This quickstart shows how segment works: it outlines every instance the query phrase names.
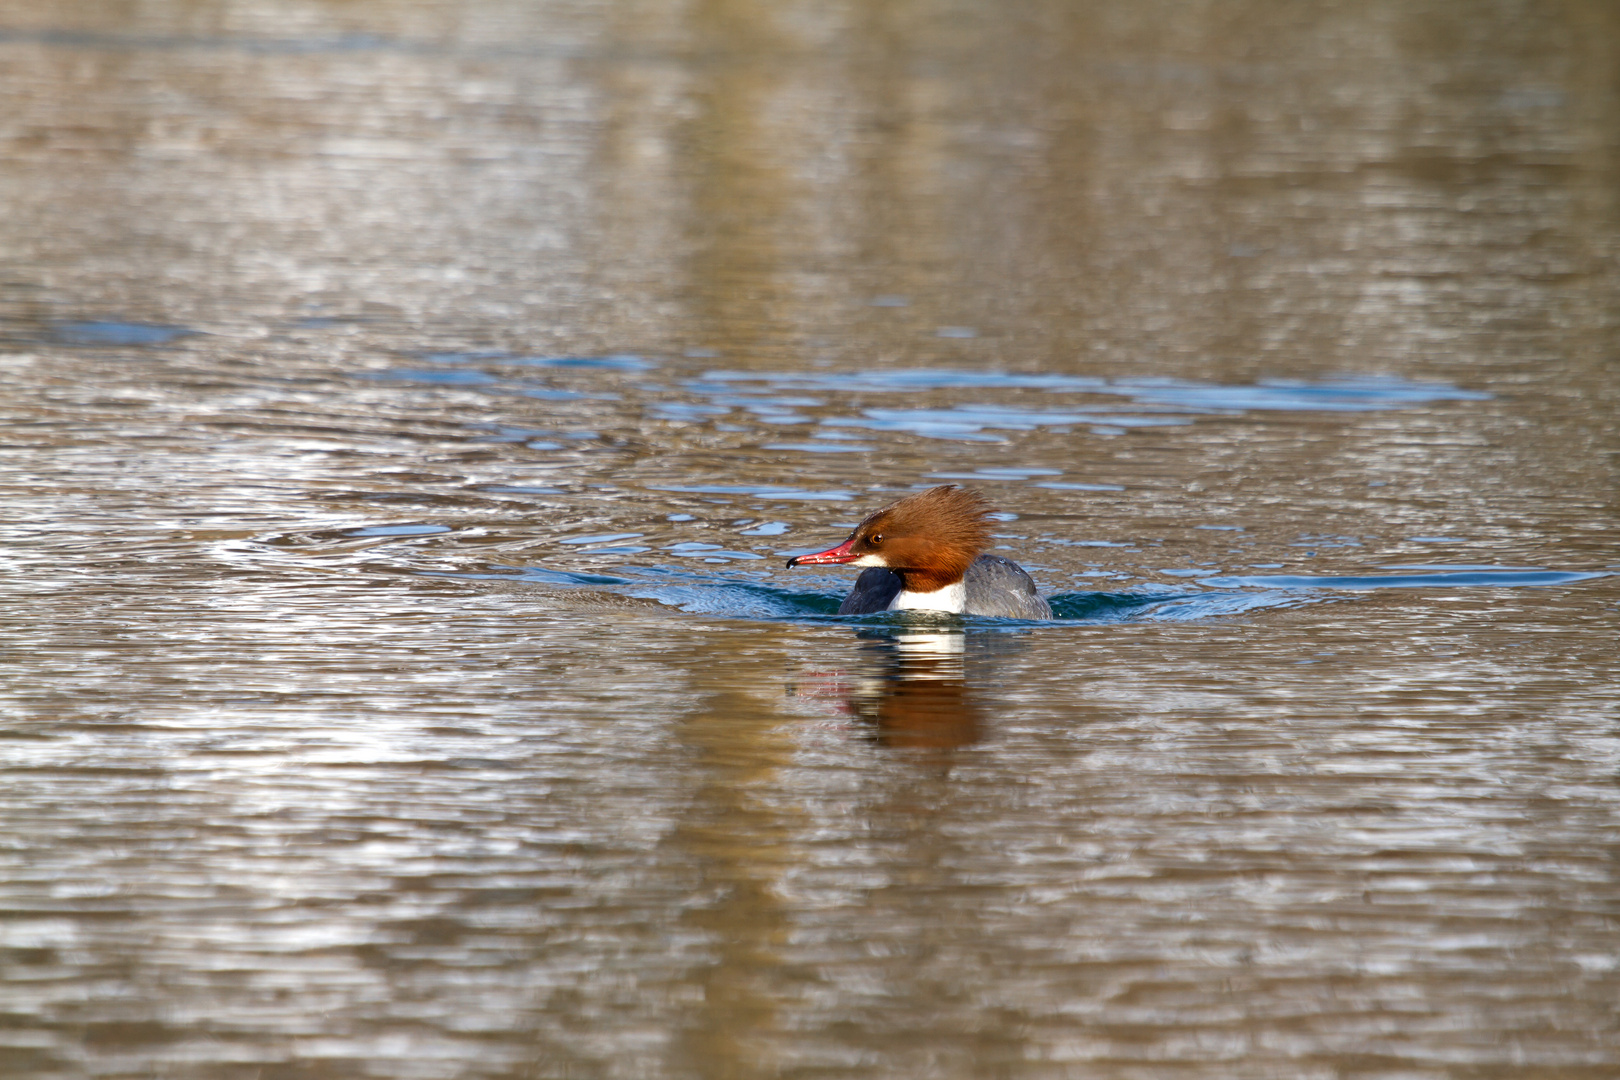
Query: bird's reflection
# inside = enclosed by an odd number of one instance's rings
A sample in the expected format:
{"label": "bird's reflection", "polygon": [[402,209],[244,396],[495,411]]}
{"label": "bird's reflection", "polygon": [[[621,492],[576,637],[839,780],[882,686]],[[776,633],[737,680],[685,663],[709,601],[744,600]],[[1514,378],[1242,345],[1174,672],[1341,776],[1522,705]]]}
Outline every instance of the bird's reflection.
{"label": "bird's reflection", "polygon": [[965,668],[966,638],[963,632],[861,632],[870,669],[851,684],[847,701],[851,712],[869,725],[873,739],[882,745],[900,748],[950,748],[969,744],[981,737],[983,709],[968,688]]}
{"label": "bird's reflection", "polygon": [[1017,636],[1003,633],[972,633],[960,628],[884,629],[862,629],[856,634],[863,642],[866,663],[862,672],[847,685],[845,703],[850,713],[865,723],[872,739],[880,745],[896,748],[946,749],[969,745],[983,736],[987,704],[976,688],[989,673],[992,659],[1018,646]]}

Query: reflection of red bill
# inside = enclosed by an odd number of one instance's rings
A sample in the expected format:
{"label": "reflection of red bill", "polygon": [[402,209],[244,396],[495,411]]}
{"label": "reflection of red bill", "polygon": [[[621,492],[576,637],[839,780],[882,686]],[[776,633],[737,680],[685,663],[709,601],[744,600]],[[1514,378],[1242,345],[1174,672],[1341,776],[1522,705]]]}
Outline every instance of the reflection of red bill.
{"label": "reflection of red bill", "polygon": [[793,685],[789,692],[793,696],[809,700],[817,706],[845,716],[853,714],[845,674],[841,671],[805,673],[803,682]]}

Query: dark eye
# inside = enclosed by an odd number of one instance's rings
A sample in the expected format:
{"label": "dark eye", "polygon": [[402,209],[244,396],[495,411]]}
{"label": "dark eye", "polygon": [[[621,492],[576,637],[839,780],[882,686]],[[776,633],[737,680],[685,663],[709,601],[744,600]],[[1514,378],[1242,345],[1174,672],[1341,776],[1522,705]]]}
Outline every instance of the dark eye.
{"label": "dark eye", "polygon": [[874,534],[869,539],[869,543],[873,546],[877,546],[881,544],[884,538],[881,534]]}

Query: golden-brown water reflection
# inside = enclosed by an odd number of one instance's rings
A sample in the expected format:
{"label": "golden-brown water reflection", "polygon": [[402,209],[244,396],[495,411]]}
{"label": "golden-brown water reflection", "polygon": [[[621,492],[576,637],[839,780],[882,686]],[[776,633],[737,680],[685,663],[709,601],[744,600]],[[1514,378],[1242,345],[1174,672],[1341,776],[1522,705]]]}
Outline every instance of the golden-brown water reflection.
{"label": "golden-brown water reflection", "polygon": [[[860,667],[852,671],[811,673],[802,684],[791,685],[788,693],[814,701],[820,699],[832,713],[855,717],[869,726],[872,738],[883,747],[911,749],[956,749],[977,741],[984,725],[980,686],[994,670],[979,658],[999,647],[1004,652],[1007,634],[969,634],[959,630],[923,626],[881,632],[861,631],[856,635],[866,643]],[[970,678],[966,654],[970,640],[976,654],[975,670]]]}
{"label": "golden-brown water reflection", "polygon": [[[195,2],[0,4],[0,1061],[3,1077],[243,1077],[1609,1077],[1620,1073],[1620,879],[1616,296],[1620,288],[1620,18],[1612,4],[757,3]],[[906,488],[970,482],[1005,510],[996,543],[1031,571],[1062,617],[1045,625],[835,617],[850,576],[781,567]]]}

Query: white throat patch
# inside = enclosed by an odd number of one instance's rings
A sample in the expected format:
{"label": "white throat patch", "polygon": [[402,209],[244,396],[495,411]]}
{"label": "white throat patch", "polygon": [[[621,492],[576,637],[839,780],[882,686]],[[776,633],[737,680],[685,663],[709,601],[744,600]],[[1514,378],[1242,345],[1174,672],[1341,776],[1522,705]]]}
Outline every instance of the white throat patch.
{"label": "white throat patch", "polygon": [[889,610],[928,610],[958,613],[965,612],[965,584],[960,581],[932,592],[917,592],[902,590],[889,605]]}

